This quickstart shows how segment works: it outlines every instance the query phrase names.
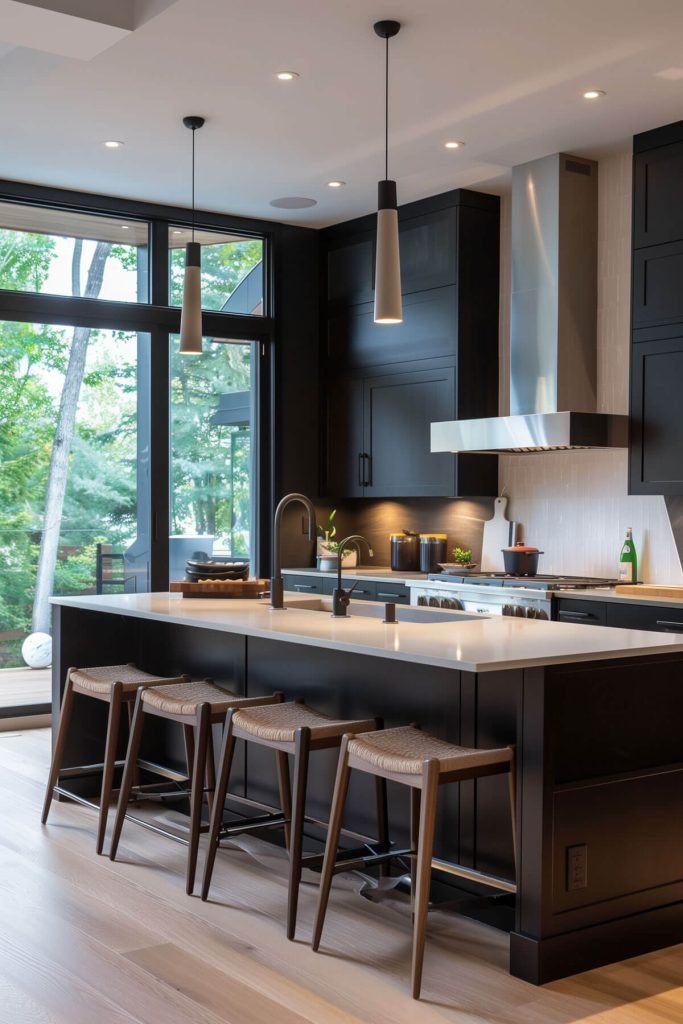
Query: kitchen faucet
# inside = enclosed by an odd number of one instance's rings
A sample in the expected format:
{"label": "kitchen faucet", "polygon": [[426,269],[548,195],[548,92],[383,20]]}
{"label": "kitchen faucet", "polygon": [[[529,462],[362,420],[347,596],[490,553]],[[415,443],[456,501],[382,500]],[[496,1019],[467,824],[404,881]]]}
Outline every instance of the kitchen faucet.
{"label": "kitchen faucet", "polygon": [[346,617],[351,594],[358,584],[359,580],[347,591],[342,588],[342,563],[344,551],[347,545],[352,544],[357,548],[360,557],[361,553],[359,543],[361,541],[367,546],[368,550],[369,556],[373,558],[373,551],[366,538],[360,535],[351,535],[339,543],[338,550],[338,569],[337,586],[333,593],[333,609],[332,614],[336,617]]}
{"label": "kitchen faucet", "polygon": [[314,540],[316,524],[314,506],[309,498],[302,494],[296,493],[290,493],[282,498],[275,511],[273,535],[273,574],[271,578],[271,607],[279,609],[283,608],[284,583],[282,575],[281,556],[281,541],[282,519],[284,511],[288,505],[294,502],[299,502],[305,507],[308,517],[308,534],[309,540]]}

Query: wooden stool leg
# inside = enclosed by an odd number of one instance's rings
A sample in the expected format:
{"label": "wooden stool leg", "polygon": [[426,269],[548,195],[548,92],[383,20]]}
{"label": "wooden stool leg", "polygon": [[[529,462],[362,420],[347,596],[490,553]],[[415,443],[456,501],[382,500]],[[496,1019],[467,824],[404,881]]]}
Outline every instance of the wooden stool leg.
{"label": "wooden stool leg", "polygon": [[439,765],[437,760],[427,760],[423,772],[423,786],[421,798],[419,839],[417,861],[415,907],[413,931],[412,979],[412,995],[416,1000],[420,995],[431,876],[431,867],[439,777]]}
{"label": "wooden stool leg", "polygon": [[122,682],[116,682],[112,688],[110,700],[101,791],[96,850],[99,856],[102,852],[104,843],[114,777],[119,731],[122,709]]}
{"label": "wooden stool leg", "polygon": [[216,784],[215,761],[213,734],[213,726],[210,722],[207,737],[206,770],[206,782],[207,800],[209,817],[211,817],[212,813]]}
{"label": "wooden stool leg", "polygon": [[71,667],[67,672],[64,692],[59,716],[59,720],[50,770],[46,790],[41,818],[41,825],[46,823],[54,793],[54,788],[58,781],[70,721],[73,707],[73,685],[71,679],[71,673],[75,670]]}
{"label": "wooden stool leg", "polygon": [[111,860],[115,860],[116,855],[137,765],[145,716],[144,707],[142,703],[143,688],[140,688],[137,693],[133,718],[119,795],[116,818],[111,841],[109,856]]}
{"label": "wooden stool leg", "polygon": [[[386,779],[380,776],[375,776],[375,782],[377,813],[378,845],[378,849],[382,852],[387,852],[390,847],[388,818],[387,795]],[[380,877],[388,877],[390,873],[390,865],[389,861],[380,862],[379,869],[379,873]]]}
{"label": "wooden stool leg", "polygon": [[204,870],[201,898],[204,902],[208,898],[215,859],[218,847],[218,839],[223,819],[224,809],[235,745],[232,723],[233,711],[229,710],[225,722],[218,768],[218,777],[214,794],[214,801],[210,820],[209,839]]}
{"label": "wooden stool leg", "polygon": [[[421,790],[416,787],[410,787],[410,846],[413,851],[417,851],[419,842],[419,829],[421,798]],[[417,854],[411,857],[411,908],[413,915],[415,908],[416,881],[417,875]]]}
{"label": "wooden stool leg", "polygon": [[283,814],[288,820],[284,827],[285,843],[287,851],[290,851],[291,839],[291,822],[292,808],[288,756],[286,752],[278,750],[276,753],[276,758],[281,809]]}
{"label": "wooden stool leg", "polygon": [[310,729],[304,727],[296,730],[294,761],[294,785],[289,858],[290,862],[287,916],[287,938],[292,941],[295,935],[299,887],[302,868],[301,861],[302,855],[308,768],[310,745]]}
{"label": "wooden stool leg", "polygon": [[188,895],[192,895],[196,870],[203,803],[203,797],[208,741],[208,733],[211,727],[210,722],[211,706],[207,703],[201,703],[197,709],[197,716],[195,748],[195,755],[192,775],[190,817],[190,832],[188,852],[186,883],[186,891]]}
{"label": "wooden stool leg", "polygon": [[195,748],[194,735],[194,727],[191,725],[183,725],[184,742],[185,748],[187,771],[188,780],[191,782]]}
{"label": "wooden stool leg", "polygon": [[347,751],[349,736],[345,735],[342,739],[329,822],[320,885],[318,903],[312,942],[312,950],[317,951],[319,947],[329,898],[329,894],[337,855],[350,774]]}

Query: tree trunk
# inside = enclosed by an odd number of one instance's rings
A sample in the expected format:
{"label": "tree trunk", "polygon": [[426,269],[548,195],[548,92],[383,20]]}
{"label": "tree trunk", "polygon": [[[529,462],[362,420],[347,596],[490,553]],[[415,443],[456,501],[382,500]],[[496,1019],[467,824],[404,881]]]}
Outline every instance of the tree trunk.
{"label": "tree trunk", "polygon": [[[69,456],[74,435],[79,396],[85,370],[90,328],[76,327],[73,332],[70,354],[64,381],[54,439],[46,494],[44,524],[41,536],[32,619],[32,631],[49,632],[50,622],[49,598],[52,593],[68,473]],[[88,272],[84,296],[88,298],[98,298],[101,289],[105,267],[111,248],[111,243],[98,242]],[[80,289],[80,269],[82,243],[76,239],[72,263],[72,288],[77,296]]]}

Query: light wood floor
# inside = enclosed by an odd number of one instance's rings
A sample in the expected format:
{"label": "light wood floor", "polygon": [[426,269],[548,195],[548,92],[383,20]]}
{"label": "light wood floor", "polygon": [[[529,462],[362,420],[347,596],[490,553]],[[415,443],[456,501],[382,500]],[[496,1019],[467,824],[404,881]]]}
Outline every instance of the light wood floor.
{"label": "light wood floor", "polygon": [[0,708],[15,707],[48,703],[51,701],[51,669],[31,669],[27,667],[19,668],[0,669]]}
{"label": "light wood floor", "polygon": [[129,823],[124,832],[117,864],[94,854],[94,817],[88,809],[71,804],[54,804],[49,824],[42,829],[38,818],[49,754],[48,730],[0,734],[0,1024],[361,1024],[434,1024],[451,1021],[460,1024],[659,1024],[683,1021],[683,945],[536,989],[507,975],[507,939],[493,930],[440,911],[430,916],[422,1003],[415,1003],[408,995],[410,937],[408,912],[403,901],[373,905],[358,896],[349,875],[335,881],[324,939],[324,955],[313,954],[307,944],[316,895],[314,885],[303,885],[298,942],[288,943],[282,931],[286,897],[281,857],[257,843],[250,853],[237,849],[218,853],[212,903],[184,896],[184,848]]}

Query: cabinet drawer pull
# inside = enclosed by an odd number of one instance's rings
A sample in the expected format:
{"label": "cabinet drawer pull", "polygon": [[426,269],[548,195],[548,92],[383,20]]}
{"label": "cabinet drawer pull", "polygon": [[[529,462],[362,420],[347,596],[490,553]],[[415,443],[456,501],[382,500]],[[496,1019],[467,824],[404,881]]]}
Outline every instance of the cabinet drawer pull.
{"label": "cabinet drawer pull", "polygon": [[662,627],[666,630],[676,632],[683,633],[683,622],[677,622],[665,620],[656,620],[656,625]]}
{"label": "cabinet drawer pull", "polygon": [[358,453],[358,483],[359,487],[364,487],[364,475],[363,471],[364,465],[364,457],[363,453]]}
{"label": "cabinet drawer pull", "polygon": [[378,598],[392,598],[400,600],[402,598],[406,596],[405,593],[399,592],[390,593],[382,592],[377,593]]}
{"label": "cabinet drawer pull", "polygon": [[587,619],[592,619],[596,618],[595,614],[586,612],[578,611],[573,611],[559,610],[559,617],[561,618],[568,617],[566,618]]}
{"label": "cabinet drawer pull", "polygon": [[318,589],[317,585],[295,584],[294,587],[295,590],[316,590]]}

